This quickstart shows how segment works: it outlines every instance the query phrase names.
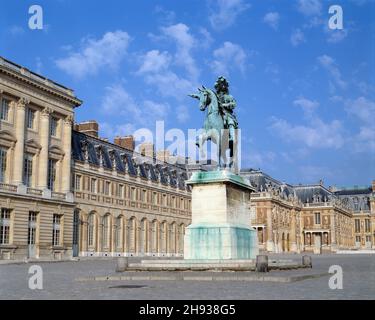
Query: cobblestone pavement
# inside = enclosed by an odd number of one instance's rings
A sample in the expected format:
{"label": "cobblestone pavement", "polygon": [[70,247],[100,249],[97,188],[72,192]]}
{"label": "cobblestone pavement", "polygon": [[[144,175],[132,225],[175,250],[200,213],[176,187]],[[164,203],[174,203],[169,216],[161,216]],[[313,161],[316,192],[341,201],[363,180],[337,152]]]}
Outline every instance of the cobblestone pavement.
{"label": "cobblestone pavement", "polygon": [[[330,255],[312,256],[313,262],[313,269],[306,270],[272,271],[269,275],[281,276],[305,273],[317,273],[328,272],[330,265],[340,265],[343,270],[343,290],[331,290],[328,285],[329,276],[289,283],[228,281],[87,281],[77,281],[77,278],[86,278],[96,276],[114,275],[116,261],[112,259],[83,260],[75,262],[39,263],[43,270],[43,290],[31,290],[28,286],[29,276],[28,271],[30,266],[37,263],[0,265],[0,299],[159,299],[171,300],[176,299],[211,299],[215,300],[222,299],[351,299],[375,299],[375,254],[367,255],[355,254],[351,255]],[[286,258],[301,259],[301,255],[272,255],[276,258]],[[197,274],[204,275],[204,271]],[[126,287],[127,285],[136,287]]]}

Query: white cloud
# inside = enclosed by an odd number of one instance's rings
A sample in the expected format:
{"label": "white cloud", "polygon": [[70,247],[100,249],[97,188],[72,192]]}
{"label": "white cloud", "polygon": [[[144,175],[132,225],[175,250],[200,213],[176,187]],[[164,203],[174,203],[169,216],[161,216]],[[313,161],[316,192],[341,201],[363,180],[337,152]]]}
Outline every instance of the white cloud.
{"label": "white cloud", "polygon": [[247,56],[245,52],[241,46],[228,41],[226,41],[221,47],[213,51],[214,60],[212,63],[212,70],[217,74],[228,75],[230,70],[235,68],[239,69],[243,74],[246,69],[246,62]]}
{"label": "white cloud", "polygon": [[354,100],[347,100],[344,102],[346,111],[350,117],[356,117],[360,122],[359,129],[358,133],[354,135],[351,141],[354,147],[353,151],[360,152],[375,152],[375,121],[374,123],[375,115],[375,102],[367,99],[364,97],[360,97]]}
{"label": "white cloud", "polygon": [[212,0],[208,2],[211,4],[211,13],[209,17],[210,22],[212,27],[217,30],[221,30],[229,27],[234,24],[238,16],[243,12],[251,7],[251,5],[243,0]]}
{"label": "white cloud", "polygon": [[259,152],[259,151],[252,150],[249,154],[244,156],[244,159],[249,166],[254,168],[258,168],[267,166],[268,165],[276,159],[276,155],[274,152],[270,151]]}
{"label": "white cloud", "polygon": [[340,121],[334,120],[328,124],[316,117],[310,121],[309,125],[293,125],[285,120],[276,118],[272,118],[272,122],[270,129],[273,133],[288,143],[298,143],[311,148],[332,148],[337,149],[341,148],[344,142],[344,139],[342,135],[342,125]]}
{"label": "white cloud", "polygon": [[188,106],[187,108],[186,105],[179,105],[177,108],[176,112],[177,114],[176,116],[178,121],[181,123],[185,123],[190,117]]}
{"label": "white cloud", "polygon": [[280,18],[280,16],[278,12],[269,12],[264,16],[263,21],[267,24],[272,28],[276,30],[278,29],[279,22]]}
{"label": "white cloud", "polygon": [[35,61],[36,65],[35,70],[36,73],[40,74],[42,73],[43,65],[43,64],[40,57],[36,57]]}
{"label": "white cloud", "polygon": [[331,57],[327,55],[322,55],[317,58],[318,61],[321,66],[327,70],[335,83],[338,86],[342,89],[346,89],[347,83],[343,80],[342,79],[341,73],[334,59]]}
{"label": "white cloud", "polygon": [[320,0],[298,0],[297,7],[298,11],[307,16],[320,15],[322,10],[322,5]]}
{"label": "white cloud", "polygon": [[342,41],[347,37],[348,33],[348,29],[336,30],[327,29],[324,30],[329,30],[325,32],[328,34],[327,41],[329,43],[338,43]]}
{"label": "white cloud", "polygon": [[291,35],[290,40],[293,46],[296,47],[301,44],[301,43],[306,42],[304,34],[300,29],[297,29],[293,31]]}
{"label": "white cloud", "polygon": [[[142,76],[145,82],[149,85],[155,86],[158,92],[165,97],[169,96],[181,100],[185,98],[187,94],[194,91],[194,86],[197,86],[200,71],[196,64],[192,51],[198,47],[199,42],[191,33],[188,26],[181,23],[170,26],[161,28],[162,36],[152,36],[157,42],[168,39],[173,41],[176,45],[176,51],[174,55],[167,51],[161,52],[158,50],[152,50],[148,52],[140,58],[140,65],[137,74]],[[207,30],[201,29],[200,32],[206,38],[210,36]],[[177,74],[174,69],[176,66],[185,70],[185,75],[182,71]]]}
{"label": "white cloud", "polygon": [[175,73],[171,71],[165,71],[167,72],[155,73],[150,73],[145,76],[145,80],[147,84],[154,85],[157,89],[159,93],[163,96],[168,97],[166,96],[177,98],[175,99],[181,100],[185,98],[186,94],[194,91],[194,85],[190,80],[180,77]]}
{"label": "white cloud", "polygon": [[319,106],[319,102],[310,100],[303,97],[301,97],[293,101],[293,104],[302,108],[306,116],[311,116]]}
{"label": "white cloud", "polygon": [[141,74],[151,72],[160,72],[160,71],[168,69],[169,66],[171,61],[171,57],[169,53],[165,51],[163,52],[159,52],[159,50],[151,50],[141,57],[141,63],[142,63],[138,71]]}
{"label": "white cloud", "polygon": [[170,109],[170,108],[169,104],[165,103],[159,103],[149,100],[148,100],[143,101],[144,110],[143,108],[144,116],[148,117],[153,118],[156,120],[164,120],[167,116]]}
{"label": "white cloud", "polygon": [[375,115],[375,102],[369,100],[364,97],[360,97],[352,101],[353,100],[350,100],[346,101],[346,110],[349,114],[353,115],[365,123],[372,125],[375,127],[375,121],[374,123]]}
{"label": "white cloud", "polygon": [[141,116],[139,107],[132,96],[126,91],[122,84],[114,84],[105,88],[105,94],[102,100],[101,109],[102,112],[108,115],[129,116],[133,116],[137,118]]}
{"label": "white cloud", "polygon": [[62,70],[68,74],[78,78],[82,78],[86,76],[95,74],[100,70],[104,68],[116,69],[125,55],[130,41],[130,37],[127,32],[119,30],[118,31],[105,33],[101,39],[82,39],[82,47],[80,51],[74,52],[70,52],[67,57],[56,60],[56,65]]}
{"label": "white cloud", "polygon": [[208,30],[204,28],[200,28],[200,30],[199,31],[202,36],[202,39],[200,39],[199,44],[202,47],[206,49],[209,48],[214,41],[214,40],[211,35],[209,31]]}
{"label": "white cloud", "polygon": [[161,18],[160,19],[163,23],[167,24],[171,24],[175,21],[176,17],[176,13],[173,11],[167,10],[165,9],[161,6],[157,5],[154,10],[155,13],[160,15]]}
{"label": "white cloud", "polygon": [[278,65],[277,65],[273,63],[268,63],[265,69],[265,73],[270,75],[272,77],[271,80],[271,81],[275,83],[279,83],[280,81],[280,76],[279,78],[280,72]]}
{"label": "white cloud", "polygon": [[162,31],[164,35],[174,40],[176,44],[177,48],[175,56],[175,63],[180,66],[186,69],[191,79],[197,79],[199,75],[199,70],[196,65],[196,63],[191,53],[192,49],[197,45],[195,38],[191,34],[187,25],[180,23],[167,27],[163,27]]}
{"label": "white cloud", "polygon": [[157,120],[163,120],[167,117],[170,107],[168,103],[159,103],[148,99],[138,102],[131,96],[121,83],[119,83],[106,87],[104,96],[101,105],[101,112],[107,115],[126,116],[127,119],[131,120],[134,125],[144,125],[151,124]]}
{"label": "white cloud", "polygon": [[100,137],[107,138],[111,140],[116,136],[122,136],[131,135],[136,131],[136,127],[131,123],[127,123],[115,125],[111,123],[105,122],[99,122]]}

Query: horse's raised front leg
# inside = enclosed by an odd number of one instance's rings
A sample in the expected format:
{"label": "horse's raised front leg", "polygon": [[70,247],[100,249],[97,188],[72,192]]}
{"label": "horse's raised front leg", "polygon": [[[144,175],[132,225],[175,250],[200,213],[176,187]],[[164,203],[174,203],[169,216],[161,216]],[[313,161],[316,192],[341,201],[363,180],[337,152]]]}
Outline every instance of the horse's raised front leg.
{"label": "horse's raised front leg", "polygon": [[197,144],[199,148],[200,154],[200,156],[203,160],[206,156],[206,155],[204,151],[204,147],[203,149],[204,144],[207,139],[206,134],[204,133],[199,135],[197,140]]}

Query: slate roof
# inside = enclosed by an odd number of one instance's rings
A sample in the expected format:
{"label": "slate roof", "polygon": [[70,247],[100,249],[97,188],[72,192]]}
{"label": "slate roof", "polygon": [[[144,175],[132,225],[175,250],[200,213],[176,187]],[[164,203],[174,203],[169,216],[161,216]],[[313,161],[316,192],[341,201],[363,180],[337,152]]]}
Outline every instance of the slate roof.
{"label": "slate roof", "polygon": [[289,194],[294,195],[303,203],[322,202],[326,202],[332,199],[337,199],[341,200],[343,204],[348,206],[354,213],[359,213],[361,210],[366,211],[370,210],[370,197],[375,195],[372,191],[372,187],[344,189],[335,191],[332,191],[319,184],[313,185],[292,185],[281,182],[271,177],[265,173],[259,170],[249,169],[241,170],[241,175],[247,178],[252,185],[256,188],[258,192],[266,190],[268,185],[275,189],[279,189],[281,197],[287,197]]}
{"label": "slate roof", "polygon": [[350,206],[354,212],[365,211],[369,211],[370,209],[370,198],[373,194],[371,186],[367,188],[363,188],[359,189],[360,188],[345,189],[339,190],[334,192],[335,195]]}
{"label": "slate roof", "polygon": [[116,165],[116,170],[125,173],[126,169],[131,176],[139,176],[145,179],[149,179],[156,182],[160,181],[162,184],[181,189],[182,190],[186,189],[185,180],[187,179],[186,168],[182,165],[175,165],[158,161],[155,159],[145,157],[135,152],[98,138],[93,137],[77,131],[73,131],[72,138],[72,155],[74,160],[85,162],[87,160],[88,163],[99,166],[102,165],[104,168],[112,170],[113,165]]}

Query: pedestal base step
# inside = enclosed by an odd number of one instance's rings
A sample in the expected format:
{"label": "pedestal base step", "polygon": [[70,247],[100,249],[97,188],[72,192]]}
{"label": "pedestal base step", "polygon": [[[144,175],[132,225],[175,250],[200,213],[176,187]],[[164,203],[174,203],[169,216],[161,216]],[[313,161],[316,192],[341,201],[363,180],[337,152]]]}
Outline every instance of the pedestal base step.
{"label": "pedestal base step", "polygon": [[[127,267],[125,271],[211,271],[209,270],[218,271],[255,271],[255,260],[222,260],[209,259],[205,260],[143,260],[139,263],[132,263]],[[269,269],[287,270],[291,269],[306,268],[301,264],[292,260],[271,260],[269,263]]]}

